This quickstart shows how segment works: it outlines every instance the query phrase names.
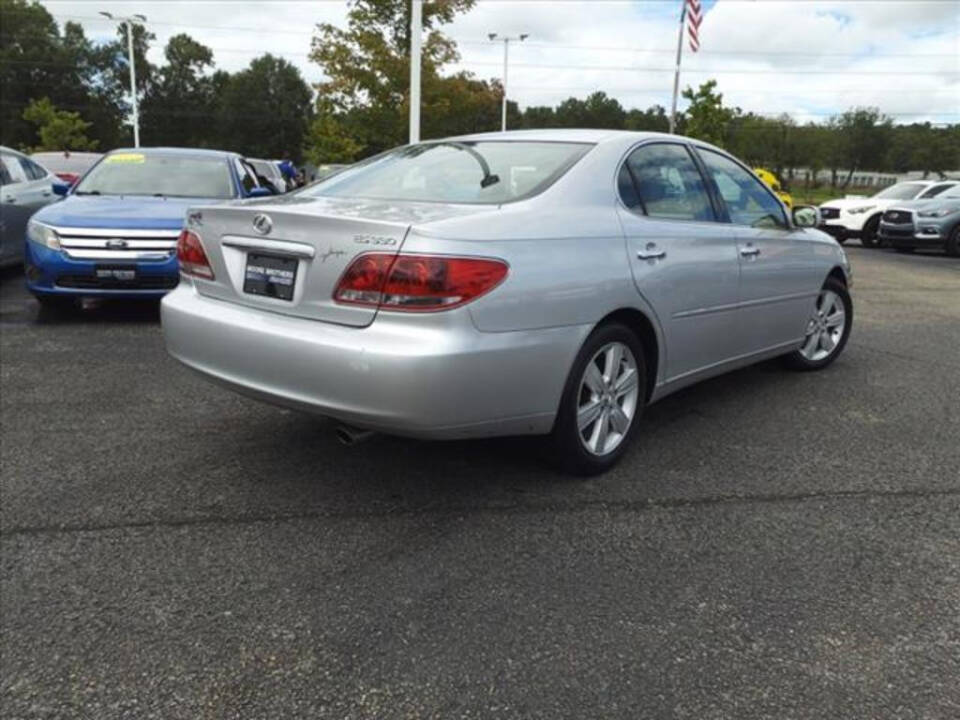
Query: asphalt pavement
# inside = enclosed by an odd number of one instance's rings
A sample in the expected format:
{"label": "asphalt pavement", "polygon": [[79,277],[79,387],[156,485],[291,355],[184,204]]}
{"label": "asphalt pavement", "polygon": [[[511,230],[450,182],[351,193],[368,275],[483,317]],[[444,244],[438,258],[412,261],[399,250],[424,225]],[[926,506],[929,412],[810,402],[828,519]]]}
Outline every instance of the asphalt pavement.
{"label": "asphalt pavement", "polygon": [[825,373],[796,374],[767,362],[682,391],[647,410],[640,439],[615,471],[590,481],[559,476],[545,465],[529,439],[434,444],[382,437],[349,449],[336,443],[330,422],[254,402],[207,383],[164,355],[156,305],[96,303],[74,313],[47,314],[27,295],[16,272],[0,279],[0,662],[0,715],[4,718],[687,718],[958,718],[960,707],[960,260],[933,254],[906,256],[853,246],[855,326],[844,355]]}

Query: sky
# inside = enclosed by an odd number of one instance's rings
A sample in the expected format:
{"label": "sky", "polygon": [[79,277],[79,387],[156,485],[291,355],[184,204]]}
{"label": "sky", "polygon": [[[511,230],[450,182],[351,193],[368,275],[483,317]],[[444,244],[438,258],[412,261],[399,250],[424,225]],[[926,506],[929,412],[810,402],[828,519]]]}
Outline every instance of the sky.
{"label": "sky", "polygon": [[[700,30],[700,52],[694,53],[684,44],[680,88],[715,78],[727,104],[762,114],[790,113],[797,121],[819,121],[855,106],[876,106],[899,122],[960,123],[960,3],[952,0],[703,0],[704,18]],[[462,62],[450,70],[467,70],[486,80],[503,76],[503,44],[488,42],[487,33],[530,36],[525,42],[511,45],[507,96],[521,105],[554,105],[570,96],[582,97],[601,89],[628,107],[670,106],[681,0],[479,0],[473,9],[442,29],[458,42]],[[308,83],[322,80],[322,69],[307,59],[315,23],[346,24],[347,3],[341,0],[41,0],[58,21],[79,21],[93,40],[108,40],[114,32],[110,22],[97,14],[103,10],[118,14],[144,13],[157,42],[150,55],[151,62],[162,63],[162,47],[171,35],[186,32],[212,49],[217,68],[236,72],[264,51],[280,55],[299,67]]]}

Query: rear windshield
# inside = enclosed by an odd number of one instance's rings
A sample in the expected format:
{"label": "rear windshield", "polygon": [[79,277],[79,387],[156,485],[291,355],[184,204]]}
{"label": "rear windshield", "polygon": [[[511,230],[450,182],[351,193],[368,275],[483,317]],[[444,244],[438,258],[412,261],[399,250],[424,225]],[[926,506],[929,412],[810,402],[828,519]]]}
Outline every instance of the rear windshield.
{"label": "rear windshield", "polygon": [[873,196],[877,198],[900,199],[912,199],[926,186],[919,183],[899,183],[885,189]]}
{"label": "rear windshield", "polygon": [[224,199],[234,197],[235,193],[227,161],[221,158],[208,158],[184,155],[152,153],[130,152],[108,155],[76,186],[75,194],[134,195]]}
{"label": "rear windshield", "polygon": [[404,147],[376,156],[365,162],[352,166],[309,188],[304,194],[315,196],[480,204],[498,204],[520,199],[539,193],[556,180],[593,146],[583,143],[504,141],[444,141]]}

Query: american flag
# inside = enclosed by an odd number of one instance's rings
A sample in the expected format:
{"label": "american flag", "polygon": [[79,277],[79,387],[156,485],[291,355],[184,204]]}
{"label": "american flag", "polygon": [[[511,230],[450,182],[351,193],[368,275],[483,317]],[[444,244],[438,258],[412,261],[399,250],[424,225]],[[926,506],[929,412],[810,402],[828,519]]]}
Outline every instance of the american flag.
{"label": "american flag", "polygon": [[702,10],[700,0],[685,0],[687,9],[687,26],[690,48],[692,52],[697,52],[699,48],[699,27],[702,21]]}

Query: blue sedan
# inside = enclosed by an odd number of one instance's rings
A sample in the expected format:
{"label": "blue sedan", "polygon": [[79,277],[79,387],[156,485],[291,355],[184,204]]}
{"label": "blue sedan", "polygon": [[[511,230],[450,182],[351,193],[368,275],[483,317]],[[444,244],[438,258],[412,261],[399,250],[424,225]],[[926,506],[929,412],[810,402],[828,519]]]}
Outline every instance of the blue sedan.
{"label": "blue sedan", "polygon": [[81,297],[158,298],[177,285],[180,276],[175,249],[187,208],[194,204],[264,196],[274,193],[259,183],[254,170],[240,155],[220,151],[168,148],[143,148],[115,151],[103,157],[71,190],[61,189],[67,197],[38,211],[28,223],[25,253],[26,287],[45,305],[63,304]]}

